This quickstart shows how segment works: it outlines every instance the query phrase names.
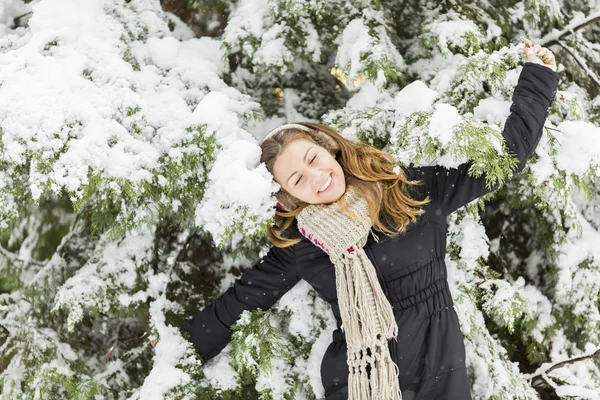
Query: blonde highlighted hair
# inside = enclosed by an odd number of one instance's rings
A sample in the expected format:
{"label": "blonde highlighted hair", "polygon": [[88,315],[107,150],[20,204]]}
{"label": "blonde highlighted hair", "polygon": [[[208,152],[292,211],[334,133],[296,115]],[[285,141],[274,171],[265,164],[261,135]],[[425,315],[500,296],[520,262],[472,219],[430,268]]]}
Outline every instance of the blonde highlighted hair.
{"label": "blonde highlighted hair", "polygon": [[[302,122],[296,124],[310,129],[301,129],[293,127],[282,129],[262,141],[260,145],[262,150],[261,161],[265,163],[268,171],[272,174],[275,161],[287,145],[294,140],[306,139],[326,149],[334,156],[344,172],[346,187],[353,186],[367,199],[373,228],[390,236],[404,232],[408,224],[416,221],[417,217],[425,212],[421,207],[430,202],[430,197],[420,201],[409,196],[409,186],[420,184],[420,181],[409,181],[403,170],[398,175],[394,170],[396,162],[392,155],[366,144],[354,142],[345,138],[333,129],[318,123]],[[282,237],[278,232],[286,231],[292,224],[299,212],[310,204],[295,198],[282,187],[274,195],[286,210],[277,209],[274,218],[274,225],[268,226],[267,231],[270,241],[277,247],[287,247],[298,243],[302,239]],[[337,201],[341,211],[352,217],[345,201],[345,195]],[[387,228],[392,226],[394,230]]]}

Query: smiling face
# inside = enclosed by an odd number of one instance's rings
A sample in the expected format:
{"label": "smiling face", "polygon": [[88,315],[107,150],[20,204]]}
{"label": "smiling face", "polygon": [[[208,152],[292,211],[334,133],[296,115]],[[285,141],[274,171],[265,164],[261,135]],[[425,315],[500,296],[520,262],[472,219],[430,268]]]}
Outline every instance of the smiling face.
{"label": "smiling face", "polygon": [[[279,155],[273,165],[273,175],[276,181],[290,194],[300,200],[312,204],[327,204],[335,202],[345,193],[346,187],[343,170],[332,154],[324,148],[306,139],[297,139],[290,142]],[[327,187],[324,191],[320,191],[323,187]]]}

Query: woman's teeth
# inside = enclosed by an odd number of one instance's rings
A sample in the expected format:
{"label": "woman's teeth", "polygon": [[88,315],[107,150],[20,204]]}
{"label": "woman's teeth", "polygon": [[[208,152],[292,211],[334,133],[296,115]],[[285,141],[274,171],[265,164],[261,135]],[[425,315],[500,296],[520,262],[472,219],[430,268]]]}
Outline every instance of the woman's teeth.
{"label": "woman's teeth", "polygon": [[327,180],[324,184],[319,190],[319,192],[321,192],[325,190],[329,187],[330,184],[332,179],[330,174]]}

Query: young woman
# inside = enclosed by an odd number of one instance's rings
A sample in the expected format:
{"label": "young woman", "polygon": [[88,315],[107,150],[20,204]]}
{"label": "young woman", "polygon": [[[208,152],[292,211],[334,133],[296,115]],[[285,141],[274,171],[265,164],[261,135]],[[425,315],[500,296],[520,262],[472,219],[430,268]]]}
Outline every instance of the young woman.
{"label": "young woman", "polygon": [[[321,364],[321,376],[327,400],[405,399],[471,399],[466,369],[463,338],[448,286],[444,260],[446,247],[446,216],[488,192],[485,173],[479,179],[469,176],[470,161],[452,169],[439,166],[403,168],[395,172],[396,162],[390,154],[346,139],[332,129],[316,123],[285,124],[270,133],[261,142],[262,160],[281,187],[276,196],[279,201],[274,226],[267,230],[273,245],[267,255],[238,279],[232,287],[181,327],[205,362],[216,355],[230,342],[232,326],[244,310],[268,309],[301,279],[306,280],[331,306],[338,323]],[[549,109],[554,99],[559,80],[553,55],[545,47],[524,45],[525,62],[512,98],[513,102],[502,134],[508,146],[521,161],[516,172],[520,172],[538,144]]]}

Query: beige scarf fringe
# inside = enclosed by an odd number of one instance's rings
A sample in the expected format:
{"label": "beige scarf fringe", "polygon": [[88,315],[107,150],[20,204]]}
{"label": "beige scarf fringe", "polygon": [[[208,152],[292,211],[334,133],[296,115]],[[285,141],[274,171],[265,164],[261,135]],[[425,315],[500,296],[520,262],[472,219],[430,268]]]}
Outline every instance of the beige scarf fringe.
{"label": "beige scarf fringe", "polygon": [[[348,384],[349,400],[402,400],[399,385],[399,369],[391,358],[387,341],[398,336],[398,328],[391,306],[380,285],[374,267],[363,249],[372,228],[367,201],[352,187],[348,187],[345,194],[349,209],[361,220],[358,221],[341,212],[337,203],[326,205],[309,205],[297,215],[298,225],[301,233],[327,252],[335,267],[336,277],[336,288],[342,321],[341,329],[345,334],[347,345],[347,361],[349,368]],[[371,369],[367,374],[367,364]]]}

